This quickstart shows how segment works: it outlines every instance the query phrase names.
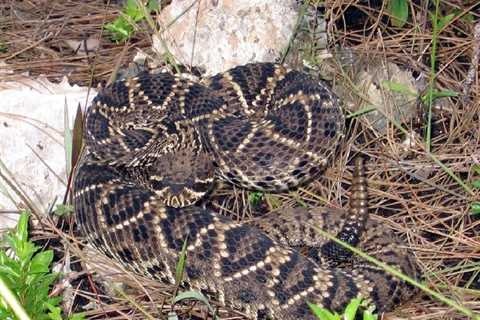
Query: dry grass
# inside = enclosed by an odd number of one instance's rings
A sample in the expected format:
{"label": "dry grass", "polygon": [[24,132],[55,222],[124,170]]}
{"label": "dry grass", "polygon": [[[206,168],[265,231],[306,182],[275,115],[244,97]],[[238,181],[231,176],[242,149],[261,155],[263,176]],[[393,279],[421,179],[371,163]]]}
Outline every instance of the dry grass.
{"label": "dry grass", "polygon": [[[126,45],[117,45],[103,35],[102,26],[107,23],[112,22],[119,14],[121,7],[111,4],[90,0],[86,1],[3,1],[0,5],[0,24],[2,31],[0,38],[0,44],[8,51],[0,53],[0,60],[5,60],[8,64],[8,69],[13,71],[12,77],[25,72],[33,76],[44,74],[52,81],[57,81],[64,76],[68,76],[70,82],[84,85],[95,84],[102,80],[107,80],[116,64],[128,64],[138,49],[144,49],[150,46],[149,37],[139,31]],[[98,46],[84,50],[77,50],[69,45],[68,41],[87,41],[87,39],[100,41]]]}
{"label": "dry grass", "polygon": [[[378,132],[359,117],[349,122],[348,140],[339,148],[336,161],[319,180],[292,193],[267,196],[258,206],[252,206],[245,191],[222,188],[216,192],[214,207],[238,220],[283,206],[301,205],[342,207],[346,204],[351,168],[346,165],[353,154],[360,152],[368,156],[367,170],[374,217],[398,232],[415,254],[424,273],[426,285],[474,311],[480,312],[480,216],[469,213],[470,204],[480,198],[478,191],[471,192],[463,187],[433,159],[432,154],[468,185],[473,179],[472,164],[480,164],[480,83],[474,57],[473,25],[458,17],[446,26],[438,37],[436,83],[438,89],[465,92],[465,97],[443,99],[441,107],[434,108],[432,143],[431,153],[426,151],[422,126],[425,122],[427,108],[419,103],[417,120],[400,124],[413,140],[406,145],[407,136],[391,120],[385,133]],[[10,1],[0,6],[2,34],[0,44],[9,50],[0,54],[14,73],[28,72],[32,75],[46,74],[55,81],[66,74],[71,81],[86,85],[107,79],[115,64],[128,64],[136,48],[147,48],[150,42],[148,34],[139,32],[126,46],[126,53],[118,62],[118,57],[124,50],[123,45],[114,45],[102,35],[101,26],[117,17],[116,7],[97,1],[46,2]],[[363,60],[373,58],[391,61],[428,79],[430,75],[430,54],[432,46],[432,27],[426,11],[428,1],[420,1],[410,7],[413,22],[396,29],[390,26],[383,7],[371,8],[357,1],[338,1],[329,1],[325,13],[330,22],[327,27],[332,46],[349,47]],[[83,272],[77,260],[95,264],[97,269],[106,268],[104,264],[92,262],[81,248],[68,221],[53,222],[52,218],[42,219],[44,226],[34,231],[35,238],[55,245],[61,262],[70,263],[79,273],[71,273],[73,289],[68,296],[75,297],[73,306],[92,302],[94,307],[86,313],[92,319],[137,319],[156,318],[172,308],[170,301],[173,287],[126,273],[111,273],[108,282],[125,283],[126,292],[109,294],[97,278]],[[420,295],[398,311],[387,315],[387,319],[465,319],[465,316],[433,299]],[[66,44],[66,40],[83,40],[91,37],[100,39],[99,50],[78,54]],[[451,1],[442,3],[445,9],[471,13],[479,21],[479,8],[472,2]],[[362,13],[356,25],[348,25],[343,16],[354,9],[359,9]],[[184,305],[181,309],[202,319],[206,317],[200,307]],[[336,83],[349,83],[350,74],[337,70]],[[471,68],[477,71],[471,83],[464,83]],[[241,314],[230,313],[231,319],[242,319]]]}

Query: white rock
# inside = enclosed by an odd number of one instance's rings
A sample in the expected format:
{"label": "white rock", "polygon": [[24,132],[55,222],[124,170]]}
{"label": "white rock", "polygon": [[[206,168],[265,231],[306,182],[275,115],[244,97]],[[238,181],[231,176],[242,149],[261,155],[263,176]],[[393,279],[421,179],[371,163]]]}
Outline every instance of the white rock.
{"label": "white rock", "polygon": [[[416,110],[416,96],[418,95],[414,78],[411,72],[400,69],[399,66],[391,62],[383,63],[380,59],[371,61],[367,68],[359,72],[355,81],[358,85],[364,89],[364,94],[368,97],[368,101],[363,103],[360,108],[376,107],[375,111],[366,114],[365,116],[374,127],[379,131],[386,134],[389,121],[394,120],[400,123],[408,122],[417,115]],[[388,84],[402,88],[402,93],[388,88]]]}
{"label": "white rock", "polygon": [[[71,129],[78,104],[84,106],[87,100],[87,88],[69,85],[65,78],[60,84],[54,84],[43,78],[35,79],[22,78],[19,82],[0,83],[0,159],[6,168],[0,167],[2,174],[7,175],[9,180],[13,178],[26,195],[39,210],[45,212],[52,204],[55,199],[61,202],[65,193],[67,176],[66,167],[66,156],[64,144],[64,129],[65,107],[68,111],[68,123]],[[0,176],[0,208],[1,212],[15,211],[22,201],[8,185]],[[0,229],[10,226],[16,221],[0,213]],[[88,97],[89,102],[96,94],[94,90],[90,90]]]}
{"label": "white rock", "polygon": [[[386,134],[392,120],[402,123],[407,123],[417,116],[417,104],[416,99],[419,93],[418,84],[413,76],[411,71],[401,69],[398,65],[377,57],[365,59],[359,57],[355,54],[348,54],[349,50],[344,51],[339,58],[345,60],[345,67],[354,63],[353,75],[352,79],[357,90],[352,90],[351,85],[344,85],[340,84],[335,87],[335,92],[345,104],[349,110],[358,111],[374,108],[371,112],[365,113],[362,117],[368,121],[369,125],[382,134]],[[359,95],[358,90],[360,90],[362,99]]]}
{"label": "white rock", "polygon": [[213,0],[195,1],[175,0],[163,10],[159,18],[160,24],[165,30],[154,36],[154,47],[160,54],[165,53],[164,43],[173,56],[183,64],[203,67],[209,76],[232,67],[250,62],[260,62],[273,61],[279,57],[288,44],[293,32],[298,14],[298,6],[295,0],[274,1],[270,0]]}

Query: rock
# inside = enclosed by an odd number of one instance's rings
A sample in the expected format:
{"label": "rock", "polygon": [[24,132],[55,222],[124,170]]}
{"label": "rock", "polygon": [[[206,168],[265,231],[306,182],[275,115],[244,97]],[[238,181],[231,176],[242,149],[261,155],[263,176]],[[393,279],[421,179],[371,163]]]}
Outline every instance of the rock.
{"label": "rock", "polygon": [[375,128],[380,134],[386,134],[389,121],[393,120],[399,123],[409,123],[417,114],[417,103],[416,99],[419,93],[416,82],[411,72],[400,68],[399,66],[391,62],[385,62],[380,58],[374,58],[367,62],[361,60],[356,62],[356,68],[353,83],[365,99],[360,99],[357,91],[351,89],[348,84],[344,86],[340,85],[335,88],[336,92],[352,112],[360,111],[373,108],[375,109],[363,115],[371,126]]}
{"label": "rock", "polygon": [[206,69],[206,75],[210,75],[227,70],[232,67],[250,62],[262,62],[275,61],[287,47],[294,30],[298,14],[298,6],[295,0],[276,1],[266,0],[219,0],[197,1],[174,0],[170,5],[163,9],[159,17],[160,24],[165,30],[154,36],[154,47],[161,55],[166,53],[164,44],[180,63],[200,67]]}
{"label": "rock", "polygon": [[[0,83],[0,99],[2,103],[0,114],[0,162],[6,167],[0,166],[0,172],[10,181],[15,183],[40,212],[45,212],[52,207],[54,201],[61,202],[66,190],[67,171],[66,166],[67,161],[64,140],[64,119],[68,117],[68,125],[72,128],[75,115],[78,104],[83,106],[87,100],[87,88],[69,85],[65,78],[60,84],[54,84],[43,78],[35,79],[23,78],[17,82]],[[14,191],[0,175],[0,211],[5,212],[17,211],[19,207],[27,207]],[[0,228],[14,225],[17,221],[2,214],[0,218]],[[90,90],[88,96],[90,101],[96,94],[94,90]],[[67,109],[69,116],[64,115]]]}

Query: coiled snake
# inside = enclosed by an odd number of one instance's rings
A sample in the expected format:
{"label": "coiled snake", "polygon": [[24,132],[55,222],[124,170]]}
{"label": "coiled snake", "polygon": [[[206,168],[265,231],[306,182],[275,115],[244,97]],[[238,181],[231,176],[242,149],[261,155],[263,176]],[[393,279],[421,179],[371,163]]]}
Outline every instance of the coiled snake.
{"label": "coiled snake", "polygon": [[[310,210],[298,208],[267,216],[250,224],[237,223],[203,207],[202,203],[218,177],[245,188],[270,192],[285,191],[313,178],[323,169],[343,134],[344,119],[337,99],[327,86],[303,73],[268,63],[257,63],[238,67],[198,83],[163,73],[158,74],[142,73],[135,77],[114,83],[100,92],[87,112],[84,127],[86,149],[76,169],[74,188],[74,202],[78,224],[82,232],[93,245],[134,271],[166,281],[174,281],[175,267],[184,241],[188,238],[186,277],[185,282],[195,289],[206,289],[216,293],[219,299],[243,310],[252,317],[269,315],[279,319],[314,319],[305,302],[309,301],[331,309],[340,310],[354,297],[360,296],[374,304],[381,311],[389,309],[414,292],[409,286],[316,235],[311,225],[316,224],[414,277],[418,271],[412,257],[387,231],[367,219],[365,179],[360,163],[355,171],[350,211],[315,208]],[[306,257],[292,247],[305,245],[310,248]]]}

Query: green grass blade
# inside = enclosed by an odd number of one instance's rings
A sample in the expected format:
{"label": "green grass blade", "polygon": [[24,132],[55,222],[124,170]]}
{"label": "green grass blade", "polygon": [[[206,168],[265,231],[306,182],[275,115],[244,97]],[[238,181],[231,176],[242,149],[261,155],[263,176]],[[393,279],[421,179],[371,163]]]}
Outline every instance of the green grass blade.
{"label": "green grass blade", "polygon": [[355,320],[358,309],[361,303],[361,299],[357,298],[353,299],[352,299],[345,309],[344,314],[344,319],[347,320]]}
{"label": "green grass blade", "polygon": [[441,162],[437,157],[429,152],[427,152],[427,153],[432,160],[436,163],[453,179],[461,186],[462,186],[464,190],[473,196],[474,194],[473,190],[459,177],[448,167]]}
{"label": "green grass blade", "polygon": [[182,246],[182,250],[180,256],[179,255],[179,260],[176,266],[175,275],[175,285],[178,286],[180,285],[182,281],[186,263],[186,252],[188,240],[188,235]]}
{"label": "green grass blade", "polygon": [[371,107],[366,107],[349,114],[345,117],[348,119],[351,118],[354,118],[371,112],[377,110],[377,108],[373,106]]}
{"label": "green grass blade", "polygon": [[[436,74],[435,70],[436,66],[436,60],[437,42],[439,30],[438,29],[439,4],[440,0],[435,0],[435,13],[432,19],[433,30],[432,39],[432,46],[430,58],[431,62],[430,69],[429,91],[433,93],[436,78]],[[427,127],[425,141],[426,139],[426,146],[427,152],[431,152],[431,145],[432,123],[432,116],[433,96],[431,93],[428,97],[428,102]]]}
{"label": "green grass blade", "polygon": [[392,81],[385,80],[381,82],[381,86],[384,88],[389,90],[393,92],[399,93],[410,96],[416,97],[417,93],[412,90],[405,84]]}
{"label": "green grass blade", "polygon": [[321,320],[341,320],[340,315],[333,313],[326,309],[318,306],[309,302],[307,302],[308,305],[311,310],[316,317]]}

